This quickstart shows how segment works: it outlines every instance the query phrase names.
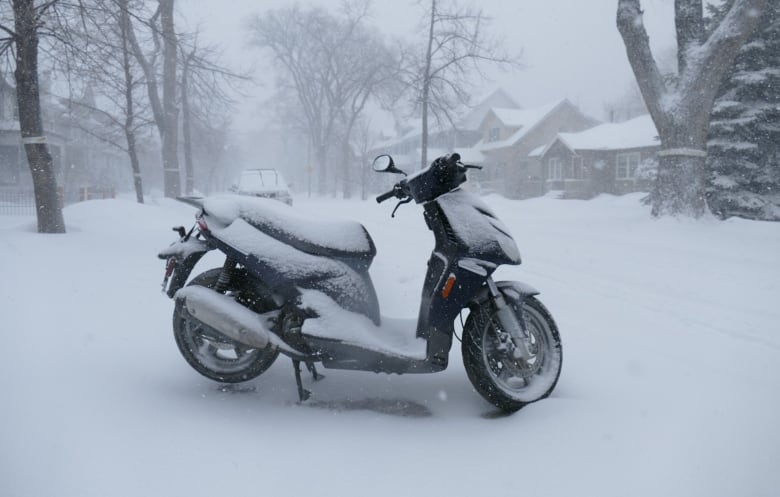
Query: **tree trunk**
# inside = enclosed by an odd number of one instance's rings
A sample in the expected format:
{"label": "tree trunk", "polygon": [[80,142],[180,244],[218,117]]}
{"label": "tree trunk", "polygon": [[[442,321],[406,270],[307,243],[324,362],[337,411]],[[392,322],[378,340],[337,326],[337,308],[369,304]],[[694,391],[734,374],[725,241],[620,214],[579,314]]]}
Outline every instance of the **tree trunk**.
{"label": "tree trunk", "polygon": [[174,0],[159,0],[161,11],[161,22],[163,42],[163,107],[165,124],[162,139],[162,156],[164,172],[164,188],[166,197],[176,197],[181,194],[180,179],[180,171],[178,159],[178,110],[176,104],[177,41],[174,26]]}
{"label": "tree trunk", "polygon": [[188,196],[194,192],[194,167],[192,153],[191,128],[191,112],[189,98],[189,88],[188,90],[190,65],[194,53],[194,49],[185,59],[182,69],[182,82],[181,87],[182,109],[182,126],[185,166],[185,174],[186,178],[185,185],[185,192]]}
{"label": "tree trunk", "polygon": [[342,152],[342,162],[341,166],[342,172],[342,196],[345,200],[351,198],[352,194],[352,166],[350,148],[348,140],[345,140]]}
{"label": "tree trunk", "polygon": [[421,99],[422,111],[421,150],[421,164],[420,169],[424,169],[427,165],[428,133],[428,122],[431,74],[433,41],[436,10],[436,0],[431,0],[431,12],[429,29],[428,44],[426,54],[426,61]]}
{"label": "tree trunk", "polygon": [[653,216],[676,215],[680,214],[696,218],[700,217],[707,212],[705,197],[706,177],[705,156],[698,157],[677,155],[659,156],[658,170],[655,187],[650,196]]}
{"label": "tree trunk", "polygon": [[142,176],[137,151],[135,135],[133,131],[126,129],[125,132],[128,145],[128,154],[130,159],[132,172],[133,172],[134,187],[136,195],[137,203],[144,204],[144,198],[142,180]]}
{"label": "tree trunk", "polygon": [[681,103],[673,115],[674,119],[668,121],[661,139],[662,150],[658,154],[658,172],[654,188],[650,196],[653,215],[657,217],[667,215],[681,215],[697,218],[702,216],[707,212],[706,197],[707,176],[706,163],[706,151],[707,131],[709,123],[709,112],[702,111],[712,107],[712,101],[701,102],[701,93],[689,97],[685,103]]}
{"label": "tree trunk", "polygon": [[327,156],[327,146],[321,143],[314,145],[316,166],[318,181],[317,190],[320,195],[325,195],[328,193],[329,175],[329,170]]}
{"label": "tree trunk", "polygon": [[142,178],[138,156],[134,125],[135,111],[133,92],[134,82],[131,69],[130,54],[130,49],[128,37],[130,19],[128,9],[128,0],[120,0],[119,4],[120,12],[120,31],[122,43],[125,98],[125,114],[124,131],[127,143],[127,150],[130,160],[137,202],[143,204],[144,200]]}
{"label": "tree trunk", "polygon": [[159,0],[159,4],[164,42],[163,95],[162,101],[158,89],[158,79],[154,65],[147,59],[135,35],[132,22],[127,23],[127,35],[134,54],[144,73],[150,105],[162,144],[162,157],[165,196],[174,197],[180,195],[180,182],[177,150],[178,144],[178,117],[175,100],[176,82],[176,41],[173,23],[173,8],[174,0]]}
{"label": "tree trunk", "polygon": [[686,70],[687,66],[688,57],[690,50],[701,44],[704,33],[703,6],[702,0],[675,0],[675,21],[678,50],[677,56],[678,62],[678,73],[681,74]]}
{"label": "tree trunk", "polygon": [[38,74],[38,38],[36,12],[34,0],[13,0],[13,7],[15,22],[16,62],[15,77],[21,136],[31,173],[34,187],[38,228],[38,233],[65,233],[65,227],[51,155],[45,142],[41,113]]}

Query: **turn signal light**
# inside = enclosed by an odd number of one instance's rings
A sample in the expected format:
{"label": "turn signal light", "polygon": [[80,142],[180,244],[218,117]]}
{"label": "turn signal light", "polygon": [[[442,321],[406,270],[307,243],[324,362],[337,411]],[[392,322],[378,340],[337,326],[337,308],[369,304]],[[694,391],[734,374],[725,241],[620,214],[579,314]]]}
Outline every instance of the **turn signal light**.
{"label": "turn signal light", "polygon": [[454,286],[456,279],[455,275],[454,274],[450,274],[446,282],[442,291],[442,297],[443,299],[447,299],[451,292]]}

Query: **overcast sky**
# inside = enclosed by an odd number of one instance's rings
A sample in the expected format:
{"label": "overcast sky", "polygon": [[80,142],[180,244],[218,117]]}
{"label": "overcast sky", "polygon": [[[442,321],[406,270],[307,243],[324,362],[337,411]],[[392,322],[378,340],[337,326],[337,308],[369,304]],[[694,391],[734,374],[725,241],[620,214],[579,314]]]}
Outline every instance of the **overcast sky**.
{"label": "overcast sky", "polygon": [[[491,30],[505,39],[507,51],[513,54],[522,51],[525,68],[511,73],[495,72],[495,81],[486,85],[485,94],[498,86],[505,88],[526,108],[566,97],[595,117],[603,118],[602,103],[626,92],[633,78],[622,41],[615,25],[616,0],[481,0],[473,3],[482,7],[484,14],[492,18]],[[273,82],[267,63],[256,50],[247,46],[248,34],[245,27],[246,18],[269,9],[292,5],[292,0],[232,0],[225,2],[210,0],[178,0],[178,10],[190,30],[197,25],[206,39],[221,46],[230,65],[256,69],[257,78],[266,85],[246,88],[259,99],[269,96]],[[413,38],[421,15],[421,8],[416,0],[373,0],[374,21],[384,33]],[[654,53],[668,52],[674,45],[673,0],[643,0],[646,25]],[[307,0],[297,2],[302,5],[319,5],[334,9],[341,3],[337,0]],[[244,106],[240,120],[251,120],[252,106]]]}

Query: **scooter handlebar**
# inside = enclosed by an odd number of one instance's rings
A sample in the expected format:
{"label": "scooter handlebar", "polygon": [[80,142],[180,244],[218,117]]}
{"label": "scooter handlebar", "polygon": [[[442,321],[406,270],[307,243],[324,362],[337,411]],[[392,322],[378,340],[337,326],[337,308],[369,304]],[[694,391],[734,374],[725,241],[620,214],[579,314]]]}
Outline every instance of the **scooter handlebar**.
{"label": "scooter handlebar", "polygon": [[395,187],[393,190],[389,191],[378,196],[376,198],[377,203],[380,203],[386,200],[395,196]]}
{"label": "scooter handlebar", "polygon": [[409,194],[404,180],[400,182],[395,184],[391,190],[378,196],[376,199],[377,203],[380,203],[392,197],[403,199],[409,197]]}

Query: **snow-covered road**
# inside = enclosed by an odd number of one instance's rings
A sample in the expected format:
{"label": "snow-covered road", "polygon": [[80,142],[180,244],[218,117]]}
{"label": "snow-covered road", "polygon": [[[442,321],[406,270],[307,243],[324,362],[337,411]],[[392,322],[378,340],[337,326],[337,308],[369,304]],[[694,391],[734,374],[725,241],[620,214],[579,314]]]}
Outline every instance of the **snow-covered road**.
{"label": "snow-covered road", "polygon": [[[564,371],[552,397],[502,418],[470,388],[456,347],[452,350],[450,370],[432,376],[395,376],[325,370],[326,380],[306,386],[315,392],[312,401],[299,406],[290,362],[282,358],[258,379],[229,389],[198,376],[180,357],[171,334],[171,301],[158,291],[164,267],[155,254],[175,238],[169,227],[192,222],[193,208],[163,199],[143,206],[124,200],[86,202],[66,208],[67,235],[37,235],[30,221],[0,216],[0,344],[0,495],[5,497],[274,495],[403,496],[427,495],[774,496],[780,487],[780,265],[780,224],[743,221],[651,219],[638,194],[585,201],[485,199],[515,235],[524,261],[523,266],[500,269],[496,279],[520,279],[537,287],[560,326],[564,351]],[[311,214],[361,219],[373,236],[379,251],[371,271],[385,316],[416,317],[425,265],[433,244],[417,206],[405,206],[390,220],[391,206],[368,202],[296,198],[296,208]],[[201,269],[222,264],[213,253],[200,265]]]}

